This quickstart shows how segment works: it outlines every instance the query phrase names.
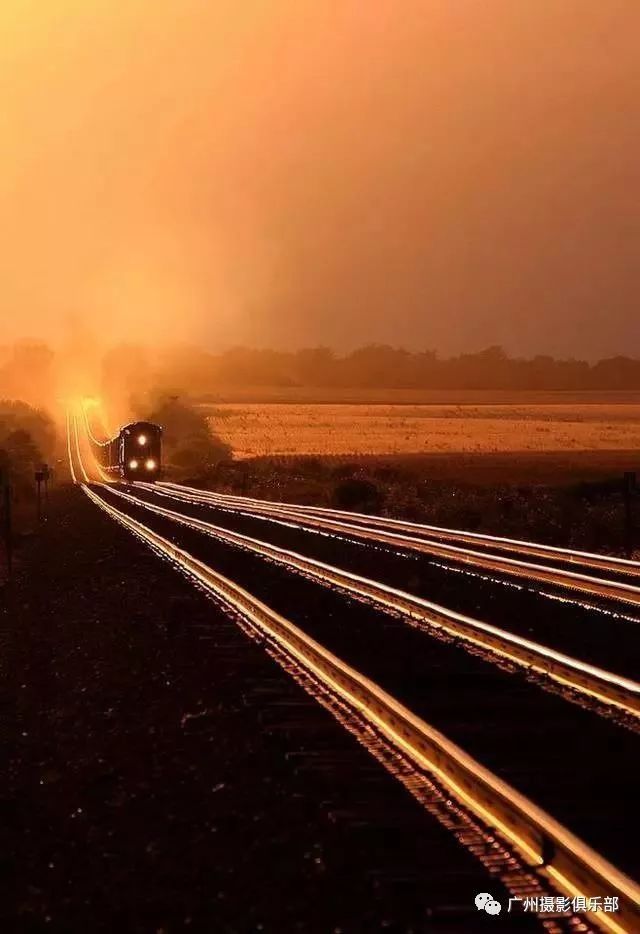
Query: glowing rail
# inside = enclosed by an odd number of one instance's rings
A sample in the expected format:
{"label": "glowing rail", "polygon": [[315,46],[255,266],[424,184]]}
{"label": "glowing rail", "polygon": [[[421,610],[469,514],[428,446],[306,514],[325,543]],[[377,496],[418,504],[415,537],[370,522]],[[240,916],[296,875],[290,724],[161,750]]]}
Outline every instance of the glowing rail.
{"label": "glowing rail", "polygon": [[434,774],[453,796],[484,822],[504,836],[525,860],[550,879],[556,889],[569,897],[603,893],[620,898],[620,911],[615,915],[599,911],[590,915],[590,922],[613,934],[631,934],[640,927],[640,887],[532,802],[492,773],[443,735],[414,714],[376,684],[345,663],[297,627],[240,587],[159,534],[115,507],[85,485],[83,489],[93,502],[175,566],[186,572],[203,587],[241,616],[248,625],[277,647],[369,723],[371,727],[412,761],[417,769]]}
{"label": "glowing rail", "polygon": [[110,444],[109,439],[101,441],[95,436],[91,428],[87,412],[86,402],[81,405],[81,409],[86,433],[90,441],[97,446],[102,447],[106,447]]}
{"label": "glowing rail", "polygon": [[71,477],[73,485],[78,484],[77,476],[74,465],[71,446],[71,416],[68,408],[66,414],[67,447],[67,452]]}
{"label": "glowing rail", "polygon": [[85,483],[89,483],[90,479],[85,468],[81,455],[80,449],[77,417],[73,416],[72,420],[75,446],[77,461],[79,465],[82,476]]}
{"label": "glowing rail", "polygon": [[161,484],[166,495],[184,501],[271,521],[277,524],[294,525],[313,531],[390,546],[400,552],[416,552],[439,557],[467,566],[534,582],[543,583],[572,592],[640,607],[640,587],[629,584],[554,567],[396,533],[351,522],[335,520],[308,513],[302,509],[292,509],[261,501],[259,506],[237,497],[232,501],[221,495],[171,484]]}
{"label": "glowing rail", "polygon": [[386,585],[251,537],[178,512],[110,487],[110,492],[126,501],[179,524],[203,533],[218,540],[250,551],[323,584],[337,587],[351,596],[371,602],[385,610],[399,613],[408,620],[446,633],[536,673],[541,674],[566,687],[596,699],[601,705],[614,706],[635,717],[640,717],[640,684],[626,678],[585,663],[545,646]]}
{"label": "glowing rail", "polygon": [[418,537],[490,547],[495,550],[518,554],[558,560],[585,568],[604,570],[640,578],[640,561],[547,545],[536,542],[448,528],[405,520],[329,508],[287,503],[281,503],[253,498],[214,493],[187,486],[166,482],[164,486],[178,490],[187,490],[191,493],[207,495],[240,506],[245,506],[285,508],[295,513],[325,517],[369,527],[406,532]]}
{"label": "glowing rail", "polygon": [[[115,433],[109,427],[106,420],[102,406],[98,400],[90,398],[84,398],[80,404],[80,408],[84,419],[87,434],[91,442],[97,446],[102,447],[108,446]],[[88,413],[89,409],[98,410],[99,414],[99,418],[103,428],[103,440],[97,438],[92,429]]]}
{"label": "glowing rail", "polygon": [[[621,911],[615,916],[599,911],[589,919],[601,929],[617,934],[632,934],[640,923],[640,888],[632,881],[535,805],[479,764],[437,731],[415,716],[379,687],[342,662],[297,628],[243,590],[144,525],[107,503],[84,484],[83,489],[92,501],[176,566],[187,573],[280,647],[356,711],[421,769],[431,772],[471,811],[504,835],[523,856],[549,878],[560,891],[571,897],[602,891],[620,897]],[[68,420],[68,451],[72,474],[74,469]],[[79,448],[76,443],[77,460],[84,471]],[[553,856],[544,863],[543,852]]]}
{"label": "glowing rail", "polygon": [[[94,471],[100,477],[102,481],[107,483],[112,482],[112,478],[103,470],[91,447],[91,443],[93,439],[89,427],[86,414],[83,407],[81,407],[85,432],[85,439],[88,444]],[[78,422],[79,416],[73,415],[73,427],[75,438],[75,443],[78,460],[85,482],[92,482],[91,478],[89,478],[82,459],[80,449]]]}

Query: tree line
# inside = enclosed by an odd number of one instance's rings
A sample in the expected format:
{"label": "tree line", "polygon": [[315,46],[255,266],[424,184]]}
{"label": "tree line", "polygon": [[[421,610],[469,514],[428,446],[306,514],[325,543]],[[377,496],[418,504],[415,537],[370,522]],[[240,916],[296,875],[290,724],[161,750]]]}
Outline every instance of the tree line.
{"label": "tree line", "polygon": [[18,500],[32,495],[34,483],[34,470],[45,460],[51,460],[54,453],[56,442],[56,433],[53,421],[46,413],[21,401],[0,399],[0,470],[3,482],[10,481]]}
{"label": "tree line", "polygon": [[288,352],[239,347],[217,354],[191,348],[173,352],[166,356],[158,374],[163,382],[202,392],[229,385],[243,386],[381,388],[549,390],[640,390],[640,359],[624,356],[616,356],[593,362],[539,355],[531,358],[510,357],[500,346],[493,346],[479,352],[442,357],[432,350],[416,352],[384,345],[369,345],[340,356],[329,348],[321,347]]}
{"label": "tree line", "polygon": [[54,400],[72,394],[101,394],[111,400],[139,398],[151,391],[165,395],[176,392],[199,396],[214,393],[221,387],[291,387],[464,390],[640,390],[640,359],[622,354],[593,362],[570,358],[561,360],[545,354],[527,358],[509,356],[502,347],[492,346],[478,352],[444,357],[433,350],[415,351],[374,343],[341,355],[328,347],[305,348],[295,351],[237,347],[219,352],[195,346],[155,348],[134,344],[119,344],[106,350],[97,347],[74,354],[54,350],[40,342],[33,341],[0,348],[0,399],[17,399],[51,410]]}

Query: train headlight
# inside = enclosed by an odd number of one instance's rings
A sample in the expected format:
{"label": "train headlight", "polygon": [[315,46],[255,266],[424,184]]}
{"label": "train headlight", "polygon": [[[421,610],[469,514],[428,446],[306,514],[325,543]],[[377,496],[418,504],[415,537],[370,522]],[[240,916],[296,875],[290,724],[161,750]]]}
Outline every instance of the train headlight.
{"label": "train headlight", "polygon": [[145,466],[148,471],[152,471],[155,470],[157,465],[155,460],[150,458],[146,461]]}
{"label": "train headlight", "polygon": [[143,434],[138,437],[138,442],[140,446],[145,446],[147,442],[147,436]]}
{"label": "train headlight", "polygon": [[136,459],[132,459],[129,463],[129,468],[133,470],[137,469],[139,465],[137,460]]}

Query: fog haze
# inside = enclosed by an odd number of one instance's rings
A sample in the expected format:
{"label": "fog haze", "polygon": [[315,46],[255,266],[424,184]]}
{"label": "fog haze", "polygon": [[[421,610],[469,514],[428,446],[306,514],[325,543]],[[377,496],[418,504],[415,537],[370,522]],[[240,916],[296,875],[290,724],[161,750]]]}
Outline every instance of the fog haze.
{"label": "fog haze", "polygon": [[123,340],[188,341],[219,350],[237,343],[284,348],[325,344],[344,350],[370,341],[452,353],[500,343],[514,354],[548,353],[592,358],[637,350],[639,341],[638,192],[640,89],[638,58],[640,7],[635,0],[488,0],[429,0],[222,2],[151,0],[5,0],[0,11],[0,278],[1,344],[22,336],[62,341],[70,320],[81,318],[106,344]]}

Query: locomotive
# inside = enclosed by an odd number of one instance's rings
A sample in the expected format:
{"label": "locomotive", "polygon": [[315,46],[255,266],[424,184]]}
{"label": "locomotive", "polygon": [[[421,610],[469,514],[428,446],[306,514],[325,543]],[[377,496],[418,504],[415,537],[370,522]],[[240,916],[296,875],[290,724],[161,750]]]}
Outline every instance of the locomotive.
{"label": "locomotive", "polygon": [[98,454],[103,471],[115,479],[120,478],[130,481],[141,480],[152,482],[159,479],[162,466],[162,428],[156,424],[141,421],[128,424],[121,429],[117,436],[100,446]]}

